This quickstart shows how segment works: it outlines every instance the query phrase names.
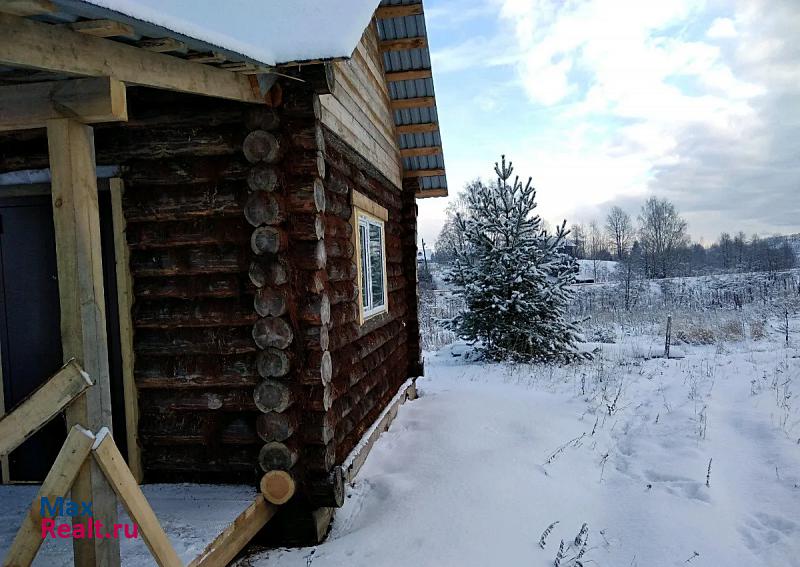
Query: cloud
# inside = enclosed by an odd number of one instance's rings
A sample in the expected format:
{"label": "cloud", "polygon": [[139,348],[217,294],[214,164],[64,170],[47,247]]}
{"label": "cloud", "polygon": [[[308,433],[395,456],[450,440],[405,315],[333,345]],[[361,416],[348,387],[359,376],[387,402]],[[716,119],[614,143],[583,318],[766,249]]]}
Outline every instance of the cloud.
{"label": "cloud", "polygon": [[729,18],[716,18],[711,25],[706,33],[707,37],[715,39],[726,39],[735,38],[737,34],[734,22]]}

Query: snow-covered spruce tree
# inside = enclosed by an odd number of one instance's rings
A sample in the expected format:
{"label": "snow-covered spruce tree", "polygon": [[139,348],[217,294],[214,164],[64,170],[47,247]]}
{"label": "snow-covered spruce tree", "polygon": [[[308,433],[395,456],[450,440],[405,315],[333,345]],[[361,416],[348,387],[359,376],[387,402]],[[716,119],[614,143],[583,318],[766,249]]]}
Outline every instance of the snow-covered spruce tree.
{"label": "snow-covered spruce tree", "polygon": [[502,157],[501,164],[494,164],[498,182],[494,185],[474,184],[466,194],[466,213],[457,215],[456,222],[463,243],[455,249],[455,262],[449,279],[465,302],[465,311],[448,322],[448,326],[466,340],[480,342],[479,349],[483,358],[489,360],[568,362],[590,356],[577,349],[580,336],[576,325],[566,319],[566,307],[572,296],[571,286],[577,272],[577,262],[564,251],[566,231],[564,222],[551,236],[542,226],[542,220],[534,213],[536,192],[529,179],[524,187],[517,176],[510,182],[514,167]]}

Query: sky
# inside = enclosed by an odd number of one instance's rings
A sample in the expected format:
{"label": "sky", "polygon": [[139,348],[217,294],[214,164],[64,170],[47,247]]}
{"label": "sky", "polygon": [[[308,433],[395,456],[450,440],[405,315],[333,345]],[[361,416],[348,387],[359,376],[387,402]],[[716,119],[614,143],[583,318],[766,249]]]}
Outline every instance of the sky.
{"label": "sky", "polygon": [[[689,223],[691,237],[711,244],[722,231],[764,235],[800,232],[800,4],[800,0],[701,1],[537,0],[425,0],[425,10],[450,196],[474,178],[494,179],[493,164],[505,153],[522,179],[532,178],[537,191],[540,215],[550,223],[602,221],[611,205],[621,205],[635,218],[644,200],[651,196],[670,199]],[[429,247],[433,245],[444,220],[448,198],[418,200],[420,232]]]}

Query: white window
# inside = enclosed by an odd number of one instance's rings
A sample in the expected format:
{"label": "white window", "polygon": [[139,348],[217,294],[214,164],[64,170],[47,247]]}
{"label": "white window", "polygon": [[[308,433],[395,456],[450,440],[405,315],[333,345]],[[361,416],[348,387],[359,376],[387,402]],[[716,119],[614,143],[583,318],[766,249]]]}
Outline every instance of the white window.
{"label": "white window", "polygon": [[362,320],[387,310],[386,282],[385,241],[385,230],[383,221],[358,211],[358,225],[359,280],[361,301]]}

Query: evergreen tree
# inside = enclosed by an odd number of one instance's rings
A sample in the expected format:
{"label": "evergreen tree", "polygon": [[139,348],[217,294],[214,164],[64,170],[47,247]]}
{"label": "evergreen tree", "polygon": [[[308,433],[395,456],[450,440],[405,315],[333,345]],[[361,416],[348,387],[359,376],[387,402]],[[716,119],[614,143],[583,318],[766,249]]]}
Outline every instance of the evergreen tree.
{"label": "evergreen tree", "polygon": [[564,222],[551,236],[543,227],[541,218],[534,213],[536,192],[530,180],[523,186],[518,177],[510,182],[514,167],[503,158],[500,165],[494,164],[498,182],[493,185],[476,184],[466,196],[466,214],[457,214],[456,223],[464,245],[457,253],[450,279],[465,302],[466,310],[449,322],[450,327],[466,340],[479,341],[482,357],[489,360],[540,361],[567,362],[589,356],[576,348],[580,337],[577,326],[566,319],[566,307],[572,296],[571,288],[577,272],[577,262],[563,250],[567,233]]}

